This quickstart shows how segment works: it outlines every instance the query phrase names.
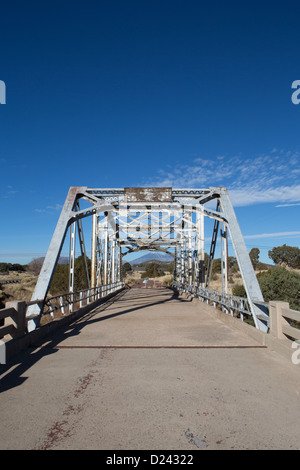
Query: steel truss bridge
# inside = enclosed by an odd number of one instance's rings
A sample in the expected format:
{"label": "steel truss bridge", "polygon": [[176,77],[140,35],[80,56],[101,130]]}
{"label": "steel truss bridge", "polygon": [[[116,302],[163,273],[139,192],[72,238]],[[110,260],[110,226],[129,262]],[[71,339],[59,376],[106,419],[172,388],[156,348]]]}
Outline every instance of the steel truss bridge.
{"label": "steel truss bridge", "polygon": [[[219,306],[226,312],[239,316],[243,319],[244,315],[252,317],[256,328],[268,332],[269,316],[227,189],[223,187],[212,187],[204,189],[142,188],[118,188],[108,189],[81,187],[71,187],[63,207],[47,253],[26,315],[29,332],[38,327],[42,315],[59,307],[63,312],[66,305],[71,312],[76,301],[81,304],[86,299],[98,299],[123,287],[122,272],[122,258],[128,254],[139,251],[161,251],[171,254],[174,258],[174,277],[173,288]],[[69,251],[69,291],[61,296],[49,297],[49,291],[52,279],[62,251],[67,243]],[[228,293],[228,242],[230,238],[246,292],[247,298],[233,296]],[[222,292],[210,289],[213,262],[216,254],[217,244],[221,252]],[[74,290],[76,241],[79,243],[86,288],[79,292]],[[208,262],[205,263],[205,247],[208,246]],[[85,242],[89,237],[90,252]],[[91,265],[89,270],[88,255],[90,253]]]}

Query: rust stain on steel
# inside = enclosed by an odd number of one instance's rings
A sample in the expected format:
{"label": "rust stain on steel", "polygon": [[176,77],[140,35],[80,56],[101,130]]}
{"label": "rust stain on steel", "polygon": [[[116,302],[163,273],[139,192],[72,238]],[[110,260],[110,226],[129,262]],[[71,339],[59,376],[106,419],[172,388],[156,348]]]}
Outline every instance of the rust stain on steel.
{"label": "rust stain on steel", "polygon": [[128,187],[124,188],[125,202],[129,203],[132,202],[172,202],[172,188],[168,187],[164,187],[160,188],[151,187],[137,188]]}

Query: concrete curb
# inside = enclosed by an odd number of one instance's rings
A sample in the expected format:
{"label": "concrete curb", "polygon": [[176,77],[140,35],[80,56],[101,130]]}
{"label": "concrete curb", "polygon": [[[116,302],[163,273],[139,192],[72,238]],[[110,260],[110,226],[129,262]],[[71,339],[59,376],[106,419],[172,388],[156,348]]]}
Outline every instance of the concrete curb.
{"label": "concrete curb", "polygon": [[[259,344],[259,345],[264,346],[275,352],[286,359],[287,359],[292,363],[291,359],[293,354],[294,350],[292,350],[289,342],[287,341],[281,340],[273,336],[269,333],[262,332],[253,326],[241,321],[241,320],[223,312],[215,307],[215,312],[211,312],[211,315],[215,316],[225,324],[229,325],[234,328],[245,333]],[[194,298],[193,301],[200,304],[203,302],[201,300]]]}

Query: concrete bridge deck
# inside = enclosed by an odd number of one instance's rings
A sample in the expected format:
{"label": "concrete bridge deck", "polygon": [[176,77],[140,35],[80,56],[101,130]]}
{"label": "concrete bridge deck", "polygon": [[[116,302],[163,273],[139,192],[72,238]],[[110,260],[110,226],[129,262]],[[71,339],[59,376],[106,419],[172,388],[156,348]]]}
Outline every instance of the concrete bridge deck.
{"label": "concrete bridge deck", "polygon": [[86,449],[131,450],[274,449],[300,449],[300,381],[299,368],[270,350],[262,347],[243,332],[233,329],[216,318],[214,309],[206,305],[178,298],[169,289],[131,289],[118,294],[115,301],[110,300],[72,324],[49,337],[39,347],[33,348],[20,355],[9,365],[3,366],[0,384],[0,428],[1,432],[0,449]]}

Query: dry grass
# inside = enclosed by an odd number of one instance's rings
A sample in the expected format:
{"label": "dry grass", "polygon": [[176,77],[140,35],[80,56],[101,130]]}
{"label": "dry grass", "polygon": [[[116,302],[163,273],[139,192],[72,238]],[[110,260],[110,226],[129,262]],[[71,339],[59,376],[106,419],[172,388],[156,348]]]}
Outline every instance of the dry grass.
{"label": "dry grass", "polygon": [[[231,294],[233,289],[236,285],[242,285],[243,283],[241,276],[239,273],[235,273],[237,274],[232,275],[228,282],[228,293]],[[220,291],[222,291],[222,278],[221,274],[214,274],[212,279],[211,279],[209,288],[213,290]]]}
{"label": "dry grass", "polygon": [[[144,272],[145,271],[134,271],[132,272],[127,274],[127,275],[124,279],[125,283],[130,286],[132,286],[138,283],[141,279],[141,277]],[[148,279],[150,280],[154,280],[158,281],[162,284],[167,286],[169,282],[173,279],[173,276],[166,272],[164,276],[162,276],[154,278],[149,277]]]}
{"label": "dry grass", "polygon": [[33,293],[36,282],[36,280],[30,279],[24,279],[19,283],[13,284],[9,284],[2,286],[2,289],[9,298],[9,300],[20,300],[28,302],[31,298]]}
{"label": "dry grass", "polygon": [[2,284],[0,293],[5,301],[12,301],[16,300],[25,301],[30,301],[37,279],[32,274],[27,272],[23,273],[14,272],[10,272],[9,274],[4,276],[0,274],[0,279],[6,279],[4,280],[15,279],[20,279],[20,282],[16,283],[8,284]]}
{"label": "dry grass", "polygon": [[[128,274],[124,279],[127,285],[131,286],[138,283],[141,278],[143,271],[135,271]],[[232,282],[228,282],[228,293],[232,294],[232,289],[233,291],[234,286],[243,284],[242,278],[240,273],[235,273],[230,280]],[[210,285],[210,289],[218,291],[222,291],[222,279],[221,274],[215,274],[212,279]],[[165,275],[155,279],[167,286],[174,277],[169,273],[165,273]],[[148,279],[152,280],[155,278],[150,278]]]}
{"label": "dry grass", "polygon": [[131,286],[137,283],[141,278],[142,272],[144,271],[132,271],[134,272],[127,273],[125,277],[124,278],[124,282],[129,286]]}

